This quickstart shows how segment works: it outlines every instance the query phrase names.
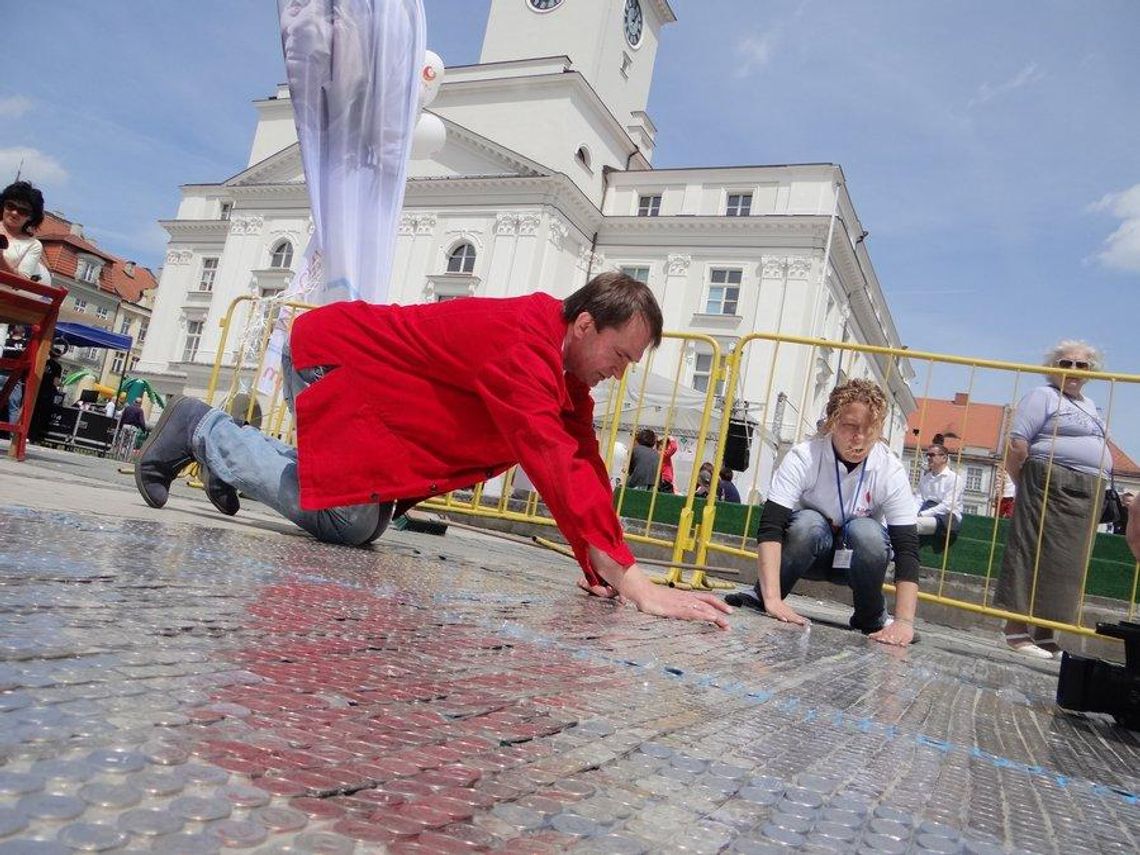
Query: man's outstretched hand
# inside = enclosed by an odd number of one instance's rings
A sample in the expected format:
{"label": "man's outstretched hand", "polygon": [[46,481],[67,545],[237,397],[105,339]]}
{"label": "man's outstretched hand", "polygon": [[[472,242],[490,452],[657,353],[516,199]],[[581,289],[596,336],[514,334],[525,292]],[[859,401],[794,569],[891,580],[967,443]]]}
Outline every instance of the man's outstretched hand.
{"label": "man's outstretched hand", "polygon": [[722,629],[729,629],[727,616],[734,610],[714,594],[685,591],[655,584],[634,564],[627,568],[623,568],[599,550],[590,546],[590,557],[594,567],[608,584],[602,585],[589,585],[584,579],[579,582],[579,587],[593,595],[606,598],[617,598],[633,603],[638,610],[652,615],[677,619],[710,622]]}
{"label": "man's outstretched hand", "polygon": [[592,585],[583,578],[580,578],[577,583],[580,588],[590,594],[597,597],[609,599],[616,598],[621,599],[616,589],[607,584],[597,585]]}

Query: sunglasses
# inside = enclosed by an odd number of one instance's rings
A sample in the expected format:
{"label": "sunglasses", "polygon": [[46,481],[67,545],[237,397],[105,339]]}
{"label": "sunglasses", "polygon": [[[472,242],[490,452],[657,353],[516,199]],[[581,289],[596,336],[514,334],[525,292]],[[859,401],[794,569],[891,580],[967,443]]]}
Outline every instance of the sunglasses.
{"label": "sunglasses", "polygon": [[1076,361],[1069,359],[1058,359],[1056,363],[1058,367],[1065,369],[1074,369],[1082,371],[1090,370],[1091,364],[1087,361]]}
{"label": "sunglasses", "polygon": [[936,458],[944,456],[943,454],[939,453],[927,453],[926,452],[925,457],[930,458]]}
{"label": "sunglasses", "polygon": [[32,211],[30,207],[11,201],[6,201],[4,204],[4,210],[18,213],[24,216],[31,216]]}

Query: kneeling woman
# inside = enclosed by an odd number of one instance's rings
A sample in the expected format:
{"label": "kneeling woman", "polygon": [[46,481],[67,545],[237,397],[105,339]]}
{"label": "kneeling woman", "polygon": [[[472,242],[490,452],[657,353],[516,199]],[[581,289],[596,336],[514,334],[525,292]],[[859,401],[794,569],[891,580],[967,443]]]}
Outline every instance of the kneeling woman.
{"label": "kneeling woman", "polygon": [[[855,379],[835,388],[829,398],[824,422],[816,437],[791,448],[775,473],[758,528],[759,571],[756,592],[766,612],[783,622],[806,623],[784,600],[801,577],[851,587],[855,609],[850,624],[879,642],[905,646],[913,640],[919,573],[918,544],[915,509],[911,488],[903,464],[879,439],[889,406],[882,390],[869,380]],[[882,587],[893,554],[895,565],[896,603],[894,619],[888,615]]]}

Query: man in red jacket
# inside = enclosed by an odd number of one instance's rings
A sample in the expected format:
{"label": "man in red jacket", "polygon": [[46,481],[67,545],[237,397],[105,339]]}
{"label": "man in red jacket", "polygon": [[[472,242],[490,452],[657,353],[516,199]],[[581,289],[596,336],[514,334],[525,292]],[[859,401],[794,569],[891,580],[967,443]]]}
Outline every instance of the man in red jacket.
{"label": "man in red jacket", "polygon": [[663,316],[647,285],[614,271],[599,275],[562,302],[542,293],[507,299],[472,298],[406,307],[341,301],[298,316],[282,359],[284,397],[296,416],[298,444],[296,450],[251,428],[240,428],[226,413],[186,397],[167,407],[143,450],[136,468],[136,486],[151,507],[163,507],[176,473],[194,459],[200,463],[208,497],[224,514],[238,511],[237,489],[270,506],[324,542],[364,546],[379,538],[392,517],[423,499],[490,478],[519,462],[542,495],[586,575],[578,584],[593,595],[624,597],[649,614],[713,622],[724,628],[728,609],[717,597],[654,586],[636,565],[613,509],[609,477],[598,450],[589,388],[607,378],[618,377],[650,347],[660,344]]}

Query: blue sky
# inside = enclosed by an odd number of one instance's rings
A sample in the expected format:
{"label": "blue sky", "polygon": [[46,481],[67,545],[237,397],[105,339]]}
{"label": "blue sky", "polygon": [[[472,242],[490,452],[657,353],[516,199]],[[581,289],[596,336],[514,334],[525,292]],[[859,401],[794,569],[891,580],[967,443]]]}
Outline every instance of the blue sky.
{"label": "blue sky", "polygon": [[[659,131],[654,163],[661,167],[827,161],[841,163],[859,214],[869,232],[868,247],[903,341],[915,349],[1034,362],[1059,337],[1084,337],[1105,349],[1111,370],[1140,372],[1136,288],[1140,281],[1140,58],[1140,5],[1133,0],[961,2],[670,0],[679,20],[663,33],[649,109]],[[222,180],[246,165],[255,115],[250,102],[269,95],[284,76],[273,0],[103,0],[55,0],[6,16],[9,81],[0,85],[0,176],[9,177],[22,157],[26,174],[45,189],[50,207],[77,221],[107,249],[155,267],[162,261],[165,234],[155,221],[175,214],[179,184]],[[489,0],[426,0],[429,45],[451,66],[476,62]],[[1123,391],[1114,424],[1134,456],[1140,457],[1140,431],[1123,430],[1122,415],[1140,415],[1140,396]]]}

